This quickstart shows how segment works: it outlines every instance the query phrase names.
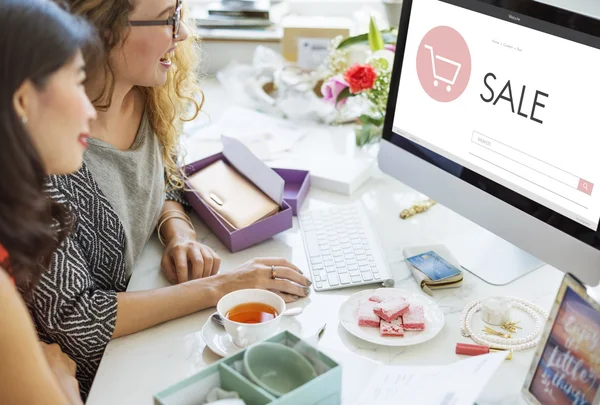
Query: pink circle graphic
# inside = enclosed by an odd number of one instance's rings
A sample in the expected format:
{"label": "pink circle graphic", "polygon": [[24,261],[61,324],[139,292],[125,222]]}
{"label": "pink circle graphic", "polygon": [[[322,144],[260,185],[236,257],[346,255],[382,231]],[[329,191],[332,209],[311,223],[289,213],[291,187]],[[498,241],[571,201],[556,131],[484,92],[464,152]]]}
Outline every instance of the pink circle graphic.
{"label": "pink circle graphic", "polygon": [[456,100],[465,90],[470,79],[471,71],[471,56],[467,43],[458,31],[448,26],[439,26],[430,30],[422,40],[417,53],[417,73],[422,87],[430,97],[439,102],[450,102]]}

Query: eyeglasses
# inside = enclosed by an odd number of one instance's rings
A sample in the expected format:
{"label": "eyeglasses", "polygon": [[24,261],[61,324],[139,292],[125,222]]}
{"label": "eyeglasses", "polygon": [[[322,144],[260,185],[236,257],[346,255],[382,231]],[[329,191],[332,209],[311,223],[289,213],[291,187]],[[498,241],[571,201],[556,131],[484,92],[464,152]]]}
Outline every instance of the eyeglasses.
{"label": "eyeglasses", "polygon": [[183,0],[177,0],[176,7],[174,14],[166,20],[149,20],[133,21],[129,21],[131,26],[154,26],[173,25],[173,39],[178,39],[181,23],[181,14],[182,4]]}

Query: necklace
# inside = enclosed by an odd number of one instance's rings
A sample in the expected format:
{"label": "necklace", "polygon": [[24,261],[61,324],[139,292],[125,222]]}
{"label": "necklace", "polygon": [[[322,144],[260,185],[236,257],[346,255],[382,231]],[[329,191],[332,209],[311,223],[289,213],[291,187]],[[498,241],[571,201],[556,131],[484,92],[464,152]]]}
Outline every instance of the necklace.
{"label": "necklace", "polygon": [[517,351],[524,350],[535,347],[539,342],[541,338],[542,329],[549,316],[547,312],[537,305],[533,303],[519,298],[511,297],[507,297],[511,303],[511,307],[519,309],[526,313],[535,320],[535,330],[524,338],[511,338],[496,336],[489,336],[482,334],[475,333],[472,328],[472,319],[474,314],[481,310],[482,304],[482,300],[473,301],[466,306],[461,314],[460,323],[462,336],[469,337],[474,341],[479,344],[500,349]]}

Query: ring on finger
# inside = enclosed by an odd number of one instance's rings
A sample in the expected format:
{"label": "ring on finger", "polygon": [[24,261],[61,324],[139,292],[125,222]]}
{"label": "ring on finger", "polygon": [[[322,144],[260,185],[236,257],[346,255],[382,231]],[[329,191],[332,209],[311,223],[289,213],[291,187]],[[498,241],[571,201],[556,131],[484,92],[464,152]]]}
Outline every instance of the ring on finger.
{"label": "ring on finger", "polygon": [[275,269],[274,265],[271,265],[271,278],[273,279],[277,278],[275,276]]}

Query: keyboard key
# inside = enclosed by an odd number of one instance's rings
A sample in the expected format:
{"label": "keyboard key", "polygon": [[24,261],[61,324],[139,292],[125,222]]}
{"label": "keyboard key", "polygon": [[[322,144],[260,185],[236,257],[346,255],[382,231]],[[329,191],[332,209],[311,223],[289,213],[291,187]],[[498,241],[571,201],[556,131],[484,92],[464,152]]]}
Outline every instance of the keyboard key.
{"label": "keyboard key", "polygon": [[334,265],[334,261],[332,260],[326,260],[325,259],[324,264],[327,267],[332,266]]}
{"label": "keyboard key", "polygon": [[338,273],[329,273],[328,277],[328,281],[330,286],[336,286],[340,284],[338,275],[336,274]]}
{"label": "keyboard key", "polygon": [[350,276],[355,277],[361,277],[361,272],[358,270],[349,270],[349,272]]}
{"label": "keyboard key", "polygon": [[[358,265],[361,267],[365,266],[369,266],[369,262],[366,260],[358,260]],[[327,264],[327,262],[324,263]]]}
{"label": "keyboard key", "polygon": [[324,271],[320,271],[319,274],[320,280],[323,281],[327,280],[327,273]]}
{"label": "keyboard key", "polygon": [[347,274],[340,274],[340,281],[342,285],[350,284],[351,282],[350,276]]}
{"label": "keyboard key", "polygon": [[309,233],[305,233],[305,238],[307,245],[308,252],[310,257],[315,257],[320,256],[320,249],[317,238],[316,239],[316,234],[311,232],[307,232]]}
{"label": "keyboard key", "polygon": [[373,276],[375,280],[379,280],[381,279],[381,275],[378,273],[373,273]]}
{"label": "keyboard key", "polygon": [[323,283],[319,282],[316,283],[316,288],[320,289],[324,287]]}
{"label": "keyboard key", "polygon": [[345,267],[338,267],[338,272],[339,274],[348,273],[348,269]]}
{"label": "keyboard key", "polygon": [[315,264],[322,263],[322,260],[320,256],[314,256],[316,257],[311,257],[310,262],[311,260],[311,264]]}
{"label": "keyboard key", "polygon": [[368,266],[359,266],[359,269],[362,273],[367,272],[371,272],[371,268]]}
{"label": "keyboard key", "polygon": [[363,281],[362,278],[363,277],[357,276],[359,277],[353,276],[352,275],[351,279],[353,283],[361,283]]}
{"label": "keyboard key", "polygon": [[356,256],[357,260],[367,260],[367,256],[363,254],[358,254],[358,252],[355,253],[357,253]]}
{"label": "keyboard key", "polygon": [[340,257],[343,258],[344,256],[341,250],[333,252],[332,253],[334,258]]}
{"label": "keyboard key", "polygon": [[323,263],[319,263],[315,264],[312,264],[311,267],[315,270],[319,270],[324,269],[324,267]]}
{"label": "keyboard key", "polygon": [[373,280],[373,277],[371,273],[370,272],[368,273],[364,273],[363,272],[362,277],[364,281],[369,281]]}
{"label": "keyboard key", "polygon": [[326,268],[326,272],[329,273],[337,273],[337,268],[334,266],[327,266]]}

